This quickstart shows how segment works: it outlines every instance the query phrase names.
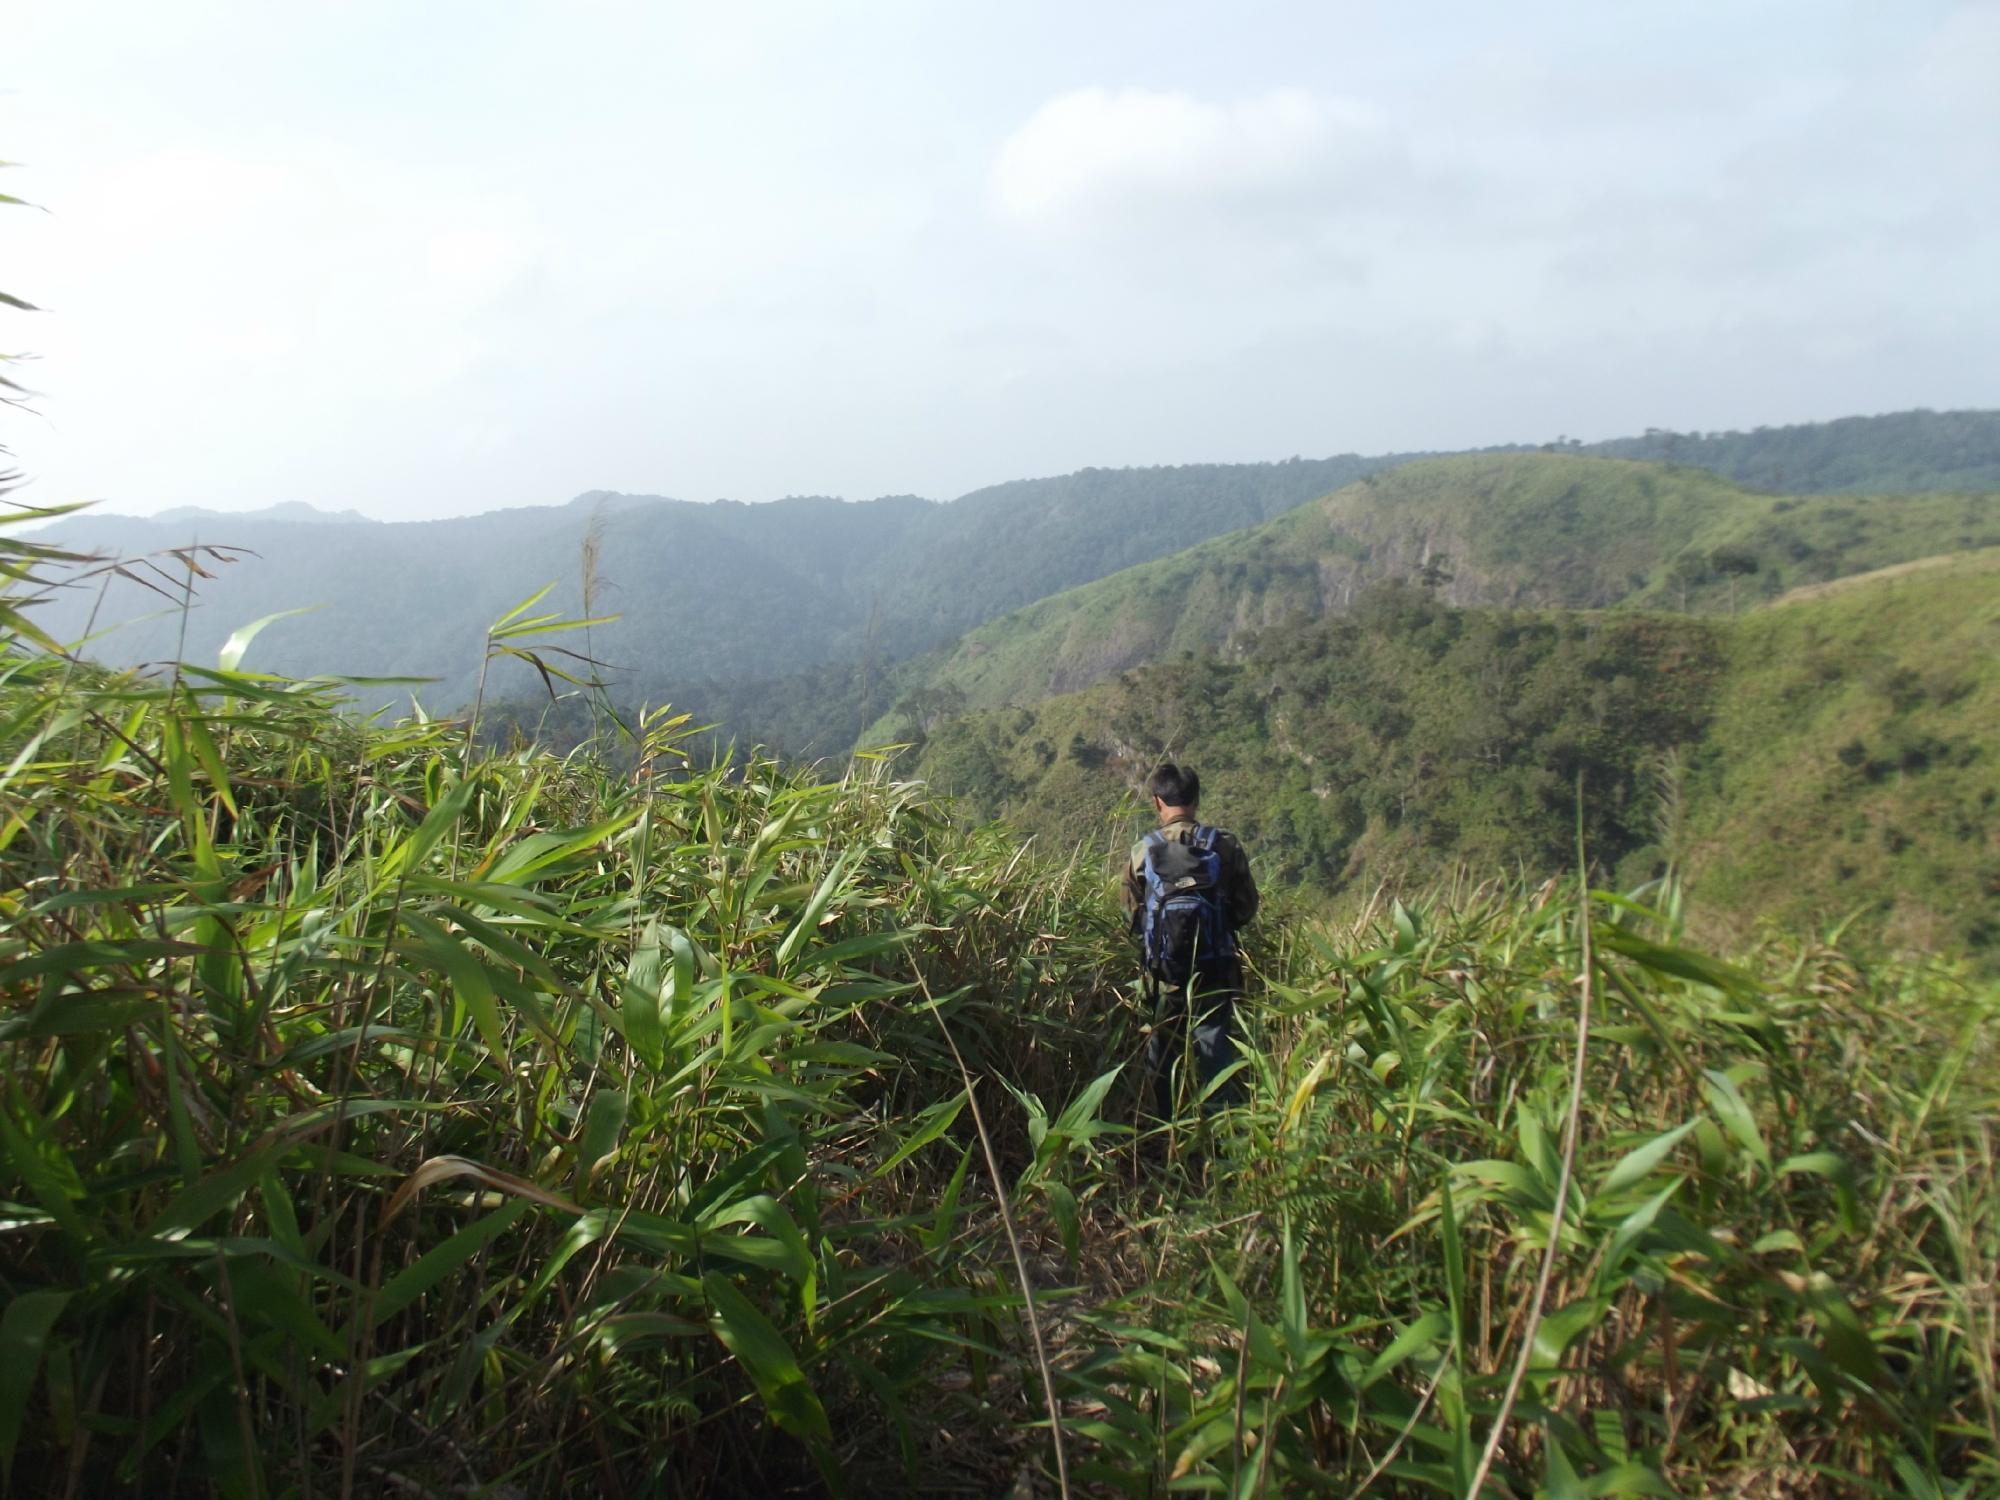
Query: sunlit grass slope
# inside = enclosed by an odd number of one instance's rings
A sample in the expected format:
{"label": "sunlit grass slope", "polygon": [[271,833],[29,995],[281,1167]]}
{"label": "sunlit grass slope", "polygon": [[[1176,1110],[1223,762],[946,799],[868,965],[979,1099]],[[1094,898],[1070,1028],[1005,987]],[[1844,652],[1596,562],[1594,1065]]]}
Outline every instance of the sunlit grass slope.
{"label": "sunlit grass slope", "polygon": [[[1373,581],[1430,576],[1444,599],[1455,604],[1542,608],[1629,605],[1707,612],[1727,612],[1796,586],[1928,555],[2000,543],[2000,496],[1782,496],[1745,491],[1704,470],[1567,454],[1493,454],[1412,463],[1362,481],[1266,523],[1055,596],[969,632],[929,674],[929,687],[960,691],[971,708],[1033,702],[1184,651],[1211,652],[1296,616],[1339,612]],[[905,722],[892,712],[869,731],[876,743],[897,737]]]}
{"label": "sunlit grass slope", "polygon": [[1736,941],[1763,921],[1790,927],[1855,914],[1898,944],[1925,949],[1967,944],[2000,951],[2000,550],[1990,550],[1851,580],[1756,610],[1730,623],[1728,672],[1687,798],[1687,867],[1697,890],[1706,927]]}

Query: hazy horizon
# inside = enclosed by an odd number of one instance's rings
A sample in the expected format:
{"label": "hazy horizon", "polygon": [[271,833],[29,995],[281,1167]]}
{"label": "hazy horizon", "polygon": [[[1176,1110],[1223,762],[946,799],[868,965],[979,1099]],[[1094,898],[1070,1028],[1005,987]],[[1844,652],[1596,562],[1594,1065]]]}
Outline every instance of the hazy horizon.
{"label": "hazy horizon", "polygon": [[606,0],[580,7],[358,4],[312,11],[224,0],[80,7],[29,0],[0,68],[1,189],[50,210],[0,214],[10,253],[4,289],[48,310],[0,322],[0,348],[35,350],[38,420],[12,424],[34,502],[92,499],[113,513],[302,503],[397,521],[557,503],[591,489],[753,502],[793,495],[954,497],[998,482],[1085,469],[1237,462],[1765,426],[1891,411],[2000,405],[2000,201],[1976,188],[2000,161],[2000,2],[1482,7],[1465,1],[1416,17],[1354,5],[1249,4],[1222,21],[1198,5],[939,9],[904,0],[831,10],[797,4],[734,14]]}
{"label": "hazy horizon", "polygon": [[[1088,465],[1058,474],[1011,475],[954,495],[925,495],[910,491],[894,491],[873,495],[841,495],[822,492],[746,497],[724,495],[705,499],[653,491],[619,490],[587,487],[563,497],[519,501],[464,510],[413,516],[374,516],[359,506],[338,507],[291,499],[228,508],[192,503],[143,512],[123,511],[109,505],[93,505],[87,513],[99,517],[160,520],[177,513],[256,515],[301,507],[337,522],[351,516],[357,521],[392,524],[471,519],[503,511],[531,509],[564,509],[598,496],[635,501],[701,505],[728,504],[768,505],[792,501],[827,501],[851,506],[908,499],[941,506],[1013,484],[1038,484],[1092,471],[1169,469],[1237,465],[1281,464],[1291,460],[1325,461],[1342,455],[1309,453],[1278,458],[1227,460],[1191,459],[1169,464]],[[1690,430],[1682,435],[1693,438],[1733,431],[1748,433],[1764,428],[1900,415],[1896,413],[1844,413],[1837,417],[1810,419],[1804,424],[1757,424],[1739,429]],[[1567,436],[1585,444],[1643,436],[1641,431]],[[1444,457],[1483,450],[1471,447],[1429,449]],[[1359,451],[1361,457],[1381,457],[1387,450]],[[1516,445],[1483,445],[1488,451]]]}

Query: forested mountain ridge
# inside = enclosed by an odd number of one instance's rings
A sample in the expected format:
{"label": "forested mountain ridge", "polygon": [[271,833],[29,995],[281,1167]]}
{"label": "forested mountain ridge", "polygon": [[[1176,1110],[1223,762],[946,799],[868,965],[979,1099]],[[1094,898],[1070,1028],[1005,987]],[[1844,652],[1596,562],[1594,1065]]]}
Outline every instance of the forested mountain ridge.
{"label": "forested mountain ridge", "polygon": [[[83,588],[42,607],[39,618],[61,638],[96,629],[95,655],[110,664],[212,659],[226,636],[250,620],[282,611],[322,607],[275,623],[255,642],[253,665],[296,675],[340,673],[434,679],[418,690],[431,711],[454,711],[472,697],[486,624],[538,589],[554,583],[546,608],[581,614],[585,540],[596,535],[595,611],[622,617],[590,640],[621,704],[672,701],[748,740],[823,754],[843,750],[902,693],[958,689],[969,657],[992,647],[975,636],[934,685],[923,653],[948,649],[964,632],[1042,599],[1245,528],[1271,523],[1320,497],[1373,480],[1422,508],[1421,485],[1393,477],[1419,455],[1347,455],[1315,461],[1086,471],[998,485],[941,505],[907,495],[857,503],[808,496],[749,506],[592,491],[567,504],[438,521],[388,524],[287,503],[247,516],[188,510],[149,520],[87,515],[66,519],[51,536],[129,558],[196,541],[246,549],[228,566],[205,554],[184,631],[175,600],[118,579],[103,598]],[[1712,481],[1687,458],[1759,470],[1771,483],[1823,475],[1857,484],[1886,473],[1942,489],[2000,462],[2000,413],[1915,413],[1709,437],[1657,433],[1620,442],[1669,448],[1682,462],[1647,481],[1663,492],[1713,495]],[[1433,513],[1416,554],[1392,539],[1378,559],[1431,572],[1450,599],[1471,603],[1474,574],[1504,573],[1503,544],[1528,549],[1502,601],[1603,600],[1606,578],[1573,595],[1535,580],[1536,527],[1566,523],[1559,492],[1544,515],[1509,511],[1506,526],[1458,536]],[[1120,618],[1106,640],[1054,651],[1044,678],[1006,683],[998,697],[968,688],[982,703],[1080,685],[1098,671],[1210,641],[1199,630],[1184,641]],[[1769,578],[1810,575],[1810,558],[1752,578],[1702,572],[1705,553],[1653,591],[1657,601],[1697,605],[1755,594]],[[1312,604],[1317,564],[1300,563],[1265,596],[1245,600],[1221,639]],[[1775,500],[1765,504],[1772,548],[1826,548]],[[527,669],[502,663],[489,696],[530,700],[543,690]],[[1228,564],[1249,571],[1285,561],[1275,538]],[[1333,565],[1327,584],[1373,576],[1373,559]],[[1559,454],[1521,453],[1524,465],[1584,463],[1567,444]],[[1932,500],[1929,530],[1942,536],[1948,506]],[[1474,474],[1505,455],[1460,459]],[[1894,560],[1861,548],[1851,566]],[[155,580],[175,595],[184,576]]]}
{"label": "forested mountain ridge", "polygon": [[985,489],[931,510],[922,524],[868,564],[858,579],[883,604],[882,645],[898,656],[938,646],[997,614],[1138,563],[1162,557],[1222,533],[1267,521],[1344,485],[1426,454],[1348,454],[1317,460],[1295,458],[1268,464],[1211,464],[1129,469],[1087,469],[1056,479],[1019,480]]}
{"label": "forested mountain ridge", "polygon": [[1921,410],[1754,430],[1703,433],[1650,429],[1645,435],[1583,445],[1581,451],[1605,456],[1685,464],[1709,469],[1746,487],[1791,493],[1962,491],[2000,491],[2000,450],[1997,446],[1993,412]]}
{"label": "forested mountain ridge", "polygon": [[[233,563],[203,553],[183,646],[176,602],[117,579],[96,624],[128,620],[92,644],[92,654],[113,665],[159,660],[177,654],[207,662],[234,629],[278,610],[324,607],[276,622],[257,639],[253,665],[294,676],[334,672],[436,679],[422,694],[433,710],[449,711],[471,700],[486,624],[552,581],[549,608],[582,613],[581,554],[595,509],[536,508],[433,522],[336,526],[263,520],[203,522],[198,528],[86,519],[57,533],[69,544],[133,556],[199,541],[248,549]],[[669,502],[606,512],[599,523],[605,563],[597,609],[623,618],[592,642],[623,679],[669,697],[711,676],[771,674],[817,658],[829,648],[829,636],[860,619],[841,595],[717,524],[719,508]],[[80,588],[61,595],[39,615],[46,630],[78,636],[97,603],[93,590]]]}
{"label": "forested mountain ridge", "polygon": [[1746,491],[1703,470],[1561,453],[1492,454],[1416,462],[1376,475],[1273,520],[1052,597],[968,632],[911,693],[902,712],[888,714],[868,731],[873,740],[903,738],[932,701],[983,709],[1076,690],[1132,666],[1224,648],[1295,617],[1315,617],[1348,608],[1371,583],[1400,578],[1423,583],[1448,605],[1520,608],[1633,606],[1725,611],[1796,586],[1927,555],[2000,543],[2000,495],[1782,496]]}
{"label": "forested mountain ridge", "polygon": [[999,486],[942,505],[906,495],[853,504],[827,497],[704,504],[594,490],[561,507],[532,507],[429,522],[328,525],[328,514],[183,512],[163,520],[88,515],[69,519],[50,534],[68,544],[133,558],[194,542],[242,549],[230,564],[205,553],[185,640],[172,601],[118,578],[101,604],[93,589],[71,590],[42,609],[45,628],[62,637],[114,626],[93,648],[106,663],[131,664],[184,654],[206,661],[242,623],[282,610],[324,604],[322,611],[273,624],[256,648],[266,668],[299,675],[334,672],[437,678],[423,697],[446,711],[470,699],[485,625],[533,591],[554,582],[548,607],[582,613],[581,561],[587,535],[598,536],[597,611],[619,613],[620,623],[597,637],[619,697],[630,702],[702,700],[719,684],[763,680],[843,659],[904,657],[949,641],[965,628],[1057,589],[1286,511],[1351,479],[1402,460],[1348,455],[1325,460],[1084,472]]}
{"label": "forested mountain ridge", "polygon": [[1702,929],[1727,942],[1747,941],[1760,920],[1796,928],[1859,912],[1871,937],[1928,952],[1970,949],[2000,958],[2000,548],[1846,581],[1732,615],[1457,608],[1402,580],[1366,588],[1347,612],[1263,631],[1231,659],[1185,658],[1128,671],[1081,692],[941,721],[923,738],[918,771],[962,799],[969,819],[997,816],[1048,843],[1114,858],[1139,828],[1133,792],[1157,758],[1182,756],[1204,772],[1208,815],[1247,838],[1263,878],[1337,899],[1425,889],[1456,868],[1556,874],[1572,865],[1579,778],[1588,851],[1609,882],[1626,889],[1674,865],[1686,878]]}

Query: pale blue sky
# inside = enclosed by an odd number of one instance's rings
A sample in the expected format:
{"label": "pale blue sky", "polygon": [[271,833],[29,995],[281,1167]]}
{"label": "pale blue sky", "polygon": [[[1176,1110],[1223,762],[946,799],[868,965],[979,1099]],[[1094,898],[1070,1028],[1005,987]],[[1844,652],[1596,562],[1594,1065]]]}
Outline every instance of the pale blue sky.
{"label": "pale blue sky", "polygon": [[98,496],[118,511],[300,500],[398,518],[559,501],[591,487],[758,500],[789,493],[952,495],[988,482],[1085,466],[1245,459],[1783,422],[1913,406],[2000,405],[2000,3],[1144,4],[669,4],[15,0],[0,57],[0,147],[11,190],[52,210],[0,216],[0,285],[49,309],[0,322],[0,347],[36,349],[45,421],[10,429],[45,501]]}

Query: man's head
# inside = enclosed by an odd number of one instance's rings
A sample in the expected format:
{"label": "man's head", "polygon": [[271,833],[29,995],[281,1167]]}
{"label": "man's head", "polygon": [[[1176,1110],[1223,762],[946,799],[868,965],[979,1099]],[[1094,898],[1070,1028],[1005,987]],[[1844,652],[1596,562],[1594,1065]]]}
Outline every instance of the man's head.
{"label": "man's head", "polygon": [[1191,768],[1184,768],[1165,761],[1156,768],[1149,779],[1149,789],[1162,823],[1170,822],[1193,814],[1200,800],[1200,783],[1198,774]]}

